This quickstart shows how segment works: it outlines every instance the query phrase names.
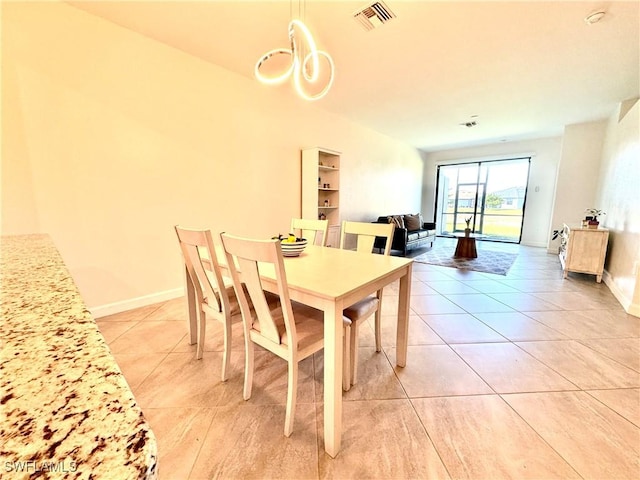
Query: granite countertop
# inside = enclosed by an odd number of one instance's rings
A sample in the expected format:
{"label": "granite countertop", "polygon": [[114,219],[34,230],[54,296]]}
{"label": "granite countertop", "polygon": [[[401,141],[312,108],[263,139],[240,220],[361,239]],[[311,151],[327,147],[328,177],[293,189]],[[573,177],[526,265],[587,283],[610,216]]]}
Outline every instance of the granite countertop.
{"label": "granite countertop", "polygon": [[1,236],[0,243],[0,312],[0,478],[111,478],[116,479],[157,478],[157,446],[155,438],[94,320],[88,311],[59,253],[48,235]]}

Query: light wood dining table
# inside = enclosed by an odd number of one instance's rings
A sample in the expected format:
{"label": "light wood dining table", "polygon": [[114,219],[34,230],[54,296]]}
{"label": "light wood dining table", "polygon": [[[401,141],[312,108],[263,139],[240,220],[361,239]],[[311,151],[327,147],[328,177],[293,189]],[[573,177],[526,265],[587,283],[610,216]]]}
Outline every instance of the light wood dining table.
{"label": "light wood dining table", "polygon": [[[284,257],[284,262],[290,299],[324,311],[324,440],[326,453],[334,458],[339,452],[341,444],[342,413],[343,309],[399,279],[399,296],[397,316],[396,351],[396,364],[400,367],[406,366],[410,295],[413,259],[371,254],[320,246],[308,245],[300,257]],[[186,274],[191,340],[195,344],[197,315],[194,288]],[[275,272],[265,264],[260,270],[264,289],[276,293]],[[223,270],[227,267],[221,245],[216,253]]]}

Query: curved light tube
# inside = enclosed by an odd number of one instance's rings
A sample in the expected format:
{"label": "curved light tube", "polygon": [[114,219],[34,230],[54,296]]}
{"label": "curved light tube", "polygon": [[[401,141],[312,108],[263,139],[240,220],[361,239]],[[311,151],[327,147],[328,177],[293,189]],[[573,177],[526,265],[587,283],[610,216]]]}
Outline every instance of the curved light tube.
{"label": "curved light tube", "polygon": [[278,48],[265,53],[256,64],[254,71],[256,77],[260,82],[271,85],[283,83],[293,72],[295,65],[295,61],[292,61],[288,69],[281,74],[271,77],[267,77],[260,72],[260,67],[270,58],[279,54],[286,54],[292,56],[292,51],[288,49]]}
{"label": "curved light tube", "polygon": [[[305,58],[301,66],[305,80],[312,82],[316,81],[319,75],[319,62],[318,53],[315,42],[308,28],[299,20],[295,19],[290,22],[288,29],[289,31],[289,37],[292,43],[292,51],[297,54],[297,46],[295,40],[295,32],[294,27],[297,26],[304,35],[307,45],[309,49],[309,54]],[[307,70],[306,66],[309,56],[314,61],[311,70],[311,76],[307,76]],[[296,55],[298,61],[300,55]]]}
{"label": "curved light tube", "polygon": [[[310,31],[302,21],[295,19],[289,23],[288,32],[291,49],[278,48],[265,53],[257,62],[254,69],[255,76],[260,82],[270,85],[282,83],[290,76],[292,76],[295,90],[304,100],[318,100],[326,95],[334,81],[334,63],[330,55],[326,52],[318,50]],[[261,66],[268,60],[277,55],[291,55],[291,64],[281,73],[271,77],[263,75],[260,71]],[[320,73],[320,57],[324,57],[329,67],[329,78],[326,85],[319,93],[312,95],[306,93],[303,86],[303,82],[314,83],[318,80]],[[302,37],[302,41],[309,51],[304,57],[297,40],[298,32]]]}
{"label": "curved light tube", "polygon": [[[333,83],[334,77],[334,64],[330,55],[323,51],[317,51],[317,55],[325,57],[329,65],[330,71],[330,77],[325,87],[318,93],[314,95],[310,95],[305,92],[303,88],[299,72],[294,71],[293,77],[294,87],[297,93],[305,100],[312,101],[320,99],[326,95]],[[303,65],[306,63],[310,54],[309,53],[302,64]],[[296,62],[296,68],[298,69],[302,68],[299,63]]]}

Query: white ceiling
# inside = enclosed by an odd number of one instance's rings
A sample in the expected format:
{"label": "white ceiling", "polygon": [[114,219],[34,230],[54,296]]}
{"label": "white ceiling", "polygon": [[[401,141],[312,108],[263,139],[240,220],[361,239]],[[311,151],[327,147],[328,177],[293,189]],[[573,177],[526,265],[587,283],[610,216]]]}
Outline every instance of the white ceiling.
{"label": "white ceiling", "polygon": [[[561,135],[564,125],[607,118],[621,100],[640,96],[640,1],[404,1],[384,0],[397,17],[376,30],[366,31],[352,17],[353,12],[371,2],[301,0],[265,1],[151,1],[68,2],[84,10],[251,79],[255,62],[267,51],[277,47],[288,47],[287,26],[292,14],[301,12],[319,47],[331,53],[336,65],[336,81],[328,95],[315,105],[427,151],[498,142]],[[606,16],[597,24],[587,25],[583,18],[598,8],[606,10]],[[459,124],[470,120],[476,114],[478,126],[468,128]],[[273,88],[292,88],[288,84]]]}

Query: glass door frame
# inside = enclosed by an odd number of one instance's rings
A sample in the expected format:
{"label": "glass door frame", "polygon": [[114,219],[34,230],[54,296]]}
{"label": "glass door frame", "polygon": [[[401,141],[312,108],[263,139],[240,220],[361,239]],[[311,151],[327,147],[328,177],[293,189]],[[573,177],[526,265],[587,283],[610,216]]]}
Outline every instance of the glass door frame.
{"label": "glass door frame", "polygon": [[[521,160],[527,162],[526,182],[522,207],[522,214],[517,242],[486,237],[481,240],[503,243],[521,243],[528,193],[528,188],[531,166],[531,156],[518,157],[489,160],[483,160],[455,163],[437,165],[434,213],[434,221],[438,222],[438,201],[440,197],[440,181],[441,167],[459,167],[477,165],[477,179],[475,184],[470,184],[467,182],[463,185],[475,185],[476,190],[475,197],[475,203],[472,215],[473,222],[472,231],[476,231],[476,226],[479,226],[478,231],[482,232],[484,224],[485,208],[487,190],[488,172],[485,178],[484,182],[480,183],[480,177],[482,166],[488,164],[500,162],[511,162]],[[453,216],[453,232],[461,232],[456,228],[458,212],[459,190],[459,185],[456,179],[456,193]],[[479,200],[479,191],[482,187],[482,198]],[[449,236],[442,233],[441,236]]]}

